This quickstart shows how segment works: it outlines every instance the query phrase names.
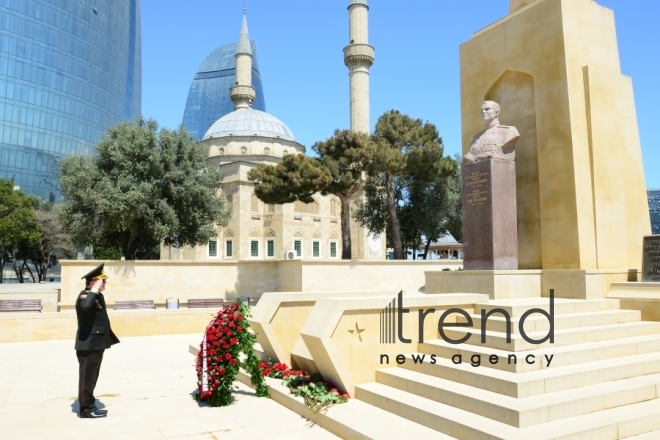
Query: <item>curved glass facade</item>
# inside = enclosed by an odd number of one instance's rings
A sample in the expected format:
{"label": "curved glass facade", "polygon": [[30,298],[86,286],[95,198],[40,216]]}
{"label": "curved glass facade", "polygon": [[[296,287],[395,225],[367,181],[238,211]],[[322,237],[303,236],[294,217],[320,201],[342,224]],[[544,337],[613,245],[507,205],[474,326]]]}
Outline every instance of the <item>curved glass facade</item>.
{"label": "curved glass facade", "polygon": [[[209,54],[196,73],[189,91],[183,118],[183,124],[196,140],[201,140],[206,132],[218,119],[234,110],[234,106],[230,96],[230,87],[236,83],[236,62],[235,58],[237,42],[219,47]],[[256,42],[251,40],[252,60],[252,84],[257,94],[251,108],[266,112],[263,89],[258,64]]]}
{"label": "curved glass facade", "polygon": [[140,0],[0,0],[0,177],[12,180],[25,192],[53,201],[59,197],[57,160],[67,155],[90,153],[108,126],[141,113],[141,51]]}

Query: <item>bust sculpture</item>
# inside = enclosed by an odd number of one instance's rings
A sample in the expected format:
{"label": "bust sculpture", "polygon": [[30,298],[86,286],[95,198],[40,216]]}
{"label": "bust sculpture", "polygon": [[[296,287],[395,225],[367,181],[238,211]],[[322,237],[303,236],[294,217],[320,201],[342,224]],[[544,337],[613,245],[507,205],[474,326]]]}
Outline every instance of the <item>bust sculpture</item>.
{"label": "bust sculpture", "polygon": [[515,145],[520,136],[516,128],[512,126],[507,126],[499,125],[499,121],[500,105],[493,101],[485,101],[482,105],[481,110],[482,118],[485,123],[485,129],[473,137],[470,143],[470,147],[468,152],[463,159],[463,163],[467,164],[479,162],[483,160],[494,159],[513,161],[515,158]]}

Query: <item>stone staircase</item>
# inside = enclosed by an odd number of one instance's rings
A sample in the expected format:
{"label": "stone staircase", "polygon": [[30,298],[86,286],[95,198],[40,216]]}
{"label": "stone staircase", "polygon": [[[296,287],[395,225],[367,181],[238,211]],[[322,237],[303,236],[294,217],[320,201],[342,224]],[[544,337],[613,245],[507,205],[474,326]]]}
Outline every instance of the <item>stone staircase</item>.
{"label": "stone staircase", "polygon": [[[444,330],[449,338],[460,339],[469,331],[473,333],[466,343],[454,345],[440,339],[418,343],[417,352],[407,354],[405,364],[377,371],[375,382],[356,386],[355,398],[448,436],[460,439],[579,439],[660,438],[660,322],[642,322],[640,311],[620,310],[618,299],[586,300],[554,299],[554,343],[533,344],[523,338],[518,328],[520,317],[531,308],[549,309],[548,298],[498,300],[476,305],[471,327],[455,327]],[[525,334],[538,341],[548,334],[549,320],[540,314],[529,315],[524,324]],[[491,315],[486,322],[486,342],[481,342],[481,309],[488,311],[496,308],[505,309],[511,317],[511,343],[507,342],[505,318],[500,314]],[[497,364],[490,363],[491,356],[497,356]],[[456,354],[461,354],[462,364],[457,363]]]}

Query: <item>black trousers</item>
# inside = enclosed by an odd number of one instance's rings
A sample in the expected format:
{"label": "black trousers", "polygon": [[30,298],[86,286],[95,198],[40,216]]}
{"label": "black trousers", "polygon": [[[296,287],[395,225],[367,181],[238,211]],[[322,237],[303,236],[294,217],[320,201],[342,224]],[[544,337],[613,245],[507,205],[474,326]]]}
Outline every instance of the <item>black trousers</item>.
{"label": "black trousers", "polygon": [[98,378],[103,357],[104,350],[77,350],[76,352],[79,364],[79,382],[78,399],[81,412],[95,409],[95,402],[94,391]]}

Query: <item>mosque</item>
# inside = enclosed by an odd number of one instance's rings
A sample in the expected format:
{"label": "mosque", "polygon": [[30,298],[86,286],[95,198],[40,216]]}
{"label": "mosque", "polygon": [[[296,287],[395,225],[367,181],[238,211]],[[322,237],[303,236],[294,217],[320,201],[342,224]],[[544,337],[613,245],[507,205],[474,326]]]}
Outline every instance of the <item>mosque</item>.
{"label": "mosque", "polygon": [[[305,154],[306,148],[298,142],[290,129],[273,115],[252,106],[258,96],[253,85],[253,45],[249,38],[246,12],[244,8],[241,30],[235,54],[235,84],[229,88],[234,110],[215,121],[198,143],[208,150],[209,166],[219,169],[223,175],[222,194],[232,206],[232,216],[227,226],[217,229],[217,236],[211,239],[206,246],[176,248],[163,246],[160,259],[205,261],[222,260],[236,261],[255,260],[326,260],[340,259],[342,255],[340,217],[341,203],[337,197],[316,194],[312,203],[295,202],[283,205],[268,205],[260,201],[254,193],[253,184],[247,178],[248,172],[260,163],[277,164],[285,154]],[[374,60],[374,48],[368,44],[367,20],[368,0],[349,0],[350,44],[344,48],[344,60],[349,70],[350,86],[351,130],[369,133],[369,69]],[[373,235],[352,221],[351,230],[353,258],[379,260],[385,259],[385,235]]]}

